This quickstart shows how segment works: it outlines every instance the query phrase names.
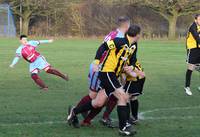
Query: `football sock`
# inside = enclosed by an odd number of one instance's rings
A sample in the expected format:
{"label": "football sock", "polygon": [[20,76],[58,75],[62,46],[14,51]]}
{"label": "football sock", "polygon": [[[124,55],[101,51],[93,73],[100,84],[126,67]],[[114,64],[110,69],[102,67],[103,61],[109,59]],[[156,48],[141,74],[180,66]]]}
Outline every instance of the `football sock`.
{"label": "football sock", "polygon": [[131,107],[132,116],[136,119],[138,119],[138,115],[139,101],[137,100],[132,100],[130,101]]}
{"label": "football sock", "polygon": [[192,70],[189,70],[189,68],[186,72],[186,76],[185,87],[190,87],[191,76],[192,74]]}
{"label": "football sock", "polygon": [[130,105],[131,104],[127,103],[127,117],[128,121],[130,117]]}
{"label": "football sock", "polygon": [[126,126],[127,119],[128,121],[127,116],[127,106],[117,106],[117,110],[119,122],[119,129],[123,130],[122,129]]}
{"label": "football sock", "polygon": [[90,102],[92,100],[89,95],[84,96],[82,99],[81,99],[77,105],[77,107],[86,103]]}
{"label": "football sock", "polygon": [[35,74],[31,74],[31,78],[33,79],[36,84],[42,88],[48,88],[40,78],[38,75],[39,74],[33,73]]}
{"label": "football sock", "polygon": [[84,120],[83,122],[88,123],[90,123],[92,119],[98,115],[101,111],[103,107],[99,107],[101,108],[96,108],[91,110],[90,112]]}
{"label": "football sock", "polygon": [[103,119],[108,119],[110,114],[113,110],[117,104],[118,99],[113,95],[112,94],[109,98],[109,99],[106,105],[106,109],[103,115]]}
{"label": "football sock", "polygon": [[64,80],[68,80],[68,77],[57,70],[52,68],[49,68],[46,72],[50,74],[52,74],[60,77],[64,79]]}
{"label": "football sock", "polygon": [[79,114],[80,113],[88,111],[94,109],[94,107],[92,105],[92,101],[91,101],[87,103],[74,108],[74,110],[73,111],[75,115]]}

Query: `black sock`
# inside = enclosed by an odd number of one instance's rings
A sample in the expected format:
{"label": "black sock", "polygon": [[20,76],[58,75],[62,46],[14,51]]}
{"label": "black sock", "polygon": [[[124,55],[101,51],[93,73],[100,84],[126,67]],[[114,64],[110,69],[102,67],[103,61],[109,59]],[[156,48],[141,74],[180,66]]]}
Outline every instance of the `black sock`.
{"label": "black sock", "polygon": [[139,101],[137,100],[132,100],[134,101],[130,101],[131,105],[131,109],[132,115],[135,119],[138,119],[138,115]]}
{"label": "black sock", "polygon": [[190,87],[191,76],[192,74],[192,70],[189,70],[189,68],[186,72],[186,76],[185,87]]}
{"label": "black sock", "polygon": [[127,106],[117,106],[118,117],[119,121],[119,129],[121,129],[121,130],[126,126],[127,118]]}
{"label": "black sock", "polygon": [[129,121],[130,115],[130,103],[127,103],[127,118]]}
{"label": "black sock", "polygon": [[92,105],[92,101],[91,101],[87,103],[76,107],[77,108],[74,108],[73,112],[75,113],[73,114],[77,114],[76,115],[80,113],[88,111],[92,109],[94,109],[94,107]]}

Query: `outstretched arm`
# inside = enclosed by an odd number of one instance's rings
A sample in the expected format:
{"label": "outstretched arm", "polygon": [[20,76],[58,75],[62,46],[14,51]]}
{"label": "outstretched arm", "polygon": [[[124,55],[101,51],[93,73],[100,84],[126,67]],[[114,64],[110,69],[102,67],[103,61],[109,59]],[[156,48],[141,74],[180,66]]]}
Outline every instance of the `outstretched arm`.
{"label": "outstretched arm", "polygon": [[16,65],[20,59],[19,55],[18,57],[17,55],[13,60],[11,64],[10,65],[11,68],[14,68],[15,64]]}
{"label": "outstretched arm", "polygon": [[41,40],[37,41],[41,44],[50,43],[54,42],[53,41],[53,39],[49,39],[51,40]]}

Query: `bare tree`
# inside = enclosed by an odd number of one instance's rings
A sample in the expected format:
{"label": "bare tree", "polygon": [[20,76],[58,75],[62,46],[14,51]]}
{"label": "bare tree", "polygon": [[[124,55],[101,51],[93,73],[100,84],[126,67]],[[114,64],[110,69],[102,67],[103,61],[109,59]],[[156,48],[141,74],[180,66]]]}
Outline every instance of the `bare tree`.
{"label": "bare tree", "polygon": [[168,36],[171,40],[172,39],[176,37],[176,25],[178,17],[183,16],[181,15],[186,15],[193,14],[200,11],[200,1],[198,0],[139,0],[141,5],[146,6],[150,8],[154,11],[161,15],[163,17],[168,21],[169,27],[168,32]]}
{"label": "bare tree", "polygon": [[[11,1],[12,0],[8,1],[11,6],[12,9],[14,13],[15,14],[21,17],[22,17],[22,33],[24,34],[28,34],[29,28],[29,24],[31,19],[35,16],[42,16],[46,14],[47,12],[48,14],[48,7],[45,5],[48,5],[49,1],[45,0],[13,0]],[[20,12],[20,5],[22,9]]]}

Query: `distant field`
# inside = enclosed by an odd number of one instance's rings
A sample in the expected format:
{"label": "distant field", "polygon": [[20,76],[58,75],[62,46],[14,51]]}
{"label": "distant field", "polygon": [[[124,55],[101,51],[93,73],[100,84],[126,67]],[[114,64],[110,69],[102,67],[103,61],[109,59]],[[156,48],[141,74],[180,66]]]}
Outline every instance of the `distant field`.
{"label": "distant field", "polygon": [[[28,64],[21,60],[14,70],[8,67],[12,60],[16,49],[19,45],[17,39],[0,39],[0,126],[0,137],[114,137],[118,136],[117,129],[108,129],[100,125],[98,121],[101,115],[96,118],[91,128],[86,128],[74,129],[65,124],[64,121],[68,105],[76,103],[82,96],[87,94],[87,77],[89,65],[94,57],[96,50],[100,43],[98,40],[57,40],[52,44],[40,46],[39,50],[54,67],[59,69],[63,72],[69,73],[70,81],[66,82],[56,77],[42,73],[41,76],[49,87],[49,91],[46,93],[42,92],[38,89],[30,78],[28,71]],[[200,93],[196,90],[200,82],[199,73],[193,73],[192,88],[194,92],[194,96],[190,97],[186,96],[183,91],[185,71],[186,67],[185,62],[185,46],[183,41],[141,41],[139,44],[139,59],[145,69],[147,79],[143,96],[140,97],[140,110],[143,119],[136,127],[138,133],[135,137],[199,137],[200,125]],[[112,115],[116,120],[116,111]]]}

